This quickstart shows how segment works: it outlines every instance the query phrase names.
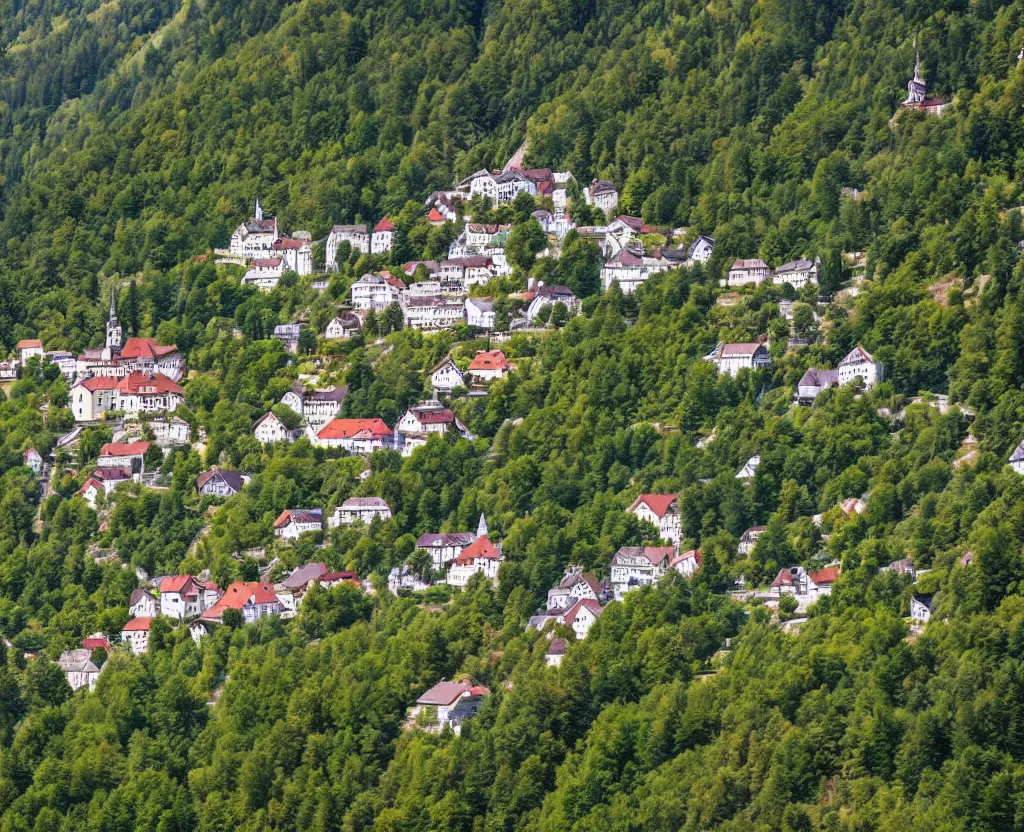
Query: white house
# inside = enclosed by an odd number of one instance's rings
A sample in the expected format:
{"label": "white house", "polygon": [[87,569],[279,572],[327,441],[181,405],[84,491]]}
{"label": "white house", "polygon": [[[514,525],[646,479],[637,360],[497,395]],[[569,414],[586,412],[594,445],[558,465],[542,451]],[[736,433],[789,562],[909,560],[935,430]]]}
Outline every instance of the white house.
{"label": "white house", "polygon": [[430,726],[431,730],[441,731],[450,726],[455,734],[459,733],[463,721],[476,715],[484,699],[490,692],[486,687],[473,684],[469,682],[452,682],[442,681],[427,691],[417,699],[416,704],[410,712],[410,719],[415,720],[422,715],[430,715],[432,722]]}
{"label": "white house", "polygon": [[323,389],[307,391],[300,381],[296,381],[281,399],[282,403],[304,418],[315,434],[339,414],[348,391],[347,386],[333,386]]}
{"label": "white house", "polygon": [[719,343],[712,352],[705,356],[705,360],[714,363],[719,373],[727,373],[735,378],[742,369],[758,370],[769,367],[772,362],[766,345],[759,343]]}
{"label": "white house", "polygon": [[63,652],[57,662],[66,677],[68,684],[73,691],[86,686],[90,692],[94,689],[101,669],[91,660],[92,653],[90,649],[80,648]]}
{"label": "white house", "polygon": [[19,352],[21,367],[24,368],[32,358],[37,357],[42,359],[44,355],[44,349],[41,341],[34,339],[26,339],[18,342],[16,348]]}
{"label": "white house", "polygon": [[215,584],[201,581],[190,575],[174,575],[163,578],[160,584],[160,614],[180,621],[203,613],[208,606],[215,602],[218,596]]}
{"label": "white house", "polygon": [[120,467],[104,467],[100,466],[95,469],[89,480],[98,481],[102,488],[104,494],[108,494],[112,493],[118,485],[132,480],[132,473],[128,468]]}
{"label": "white house", "polygon": [[546,608],[548,612],[557,611],[566,611],[578,601],[584,599],[588,599],[599,603],[605,596],[605,589],[592,574],[583,572],[576,568],[567,572],[557,586],[548,590]]}
{"label": "white house", "polygon": [[622,248],[604,263],[600,271],[603,289],[607,290],[616,282],[623,294],[632,294],[653,275],[678,267],[683,264],[664,257],[654,257],[636,253],[628,248]]}
{"label": "white house", "polygon": [[465,587],[473,576],[477,574],[482,574],[491,581],[497,581],[498,570],[502,559],[499,549],[485,536],[478,538],[463,550],[461,554],[452,562],[448,569],[446,583],[452,586]]}
{"label": "white house", "polygon": [[859,343],[851,352],[840,361],[837,367],[839,384],[844,385],[852,382],[857,378],[863,379],[865,389],[869,389],[882,380],[884,375],[884,367],[874,359]]}
{"label": "white house", "polygon": [[545,653],[545,659],[547,667],[560,667],[567,650],[567,640],[563,638],[555,638],[550,641],[547,649]]}
{"label": "white house", "polygon": [[0,361],[0,382],[17,380],[20,374],[20,361],[16,359],[6,361]]}
{"label": "white house", "polygon": [[305,240],[289,238],[278,238],[272,245],[271,249],[274,257],[280,258],[282,271],[292,271],[301,276],[306,276],[312,274],[312,250],[309,242]]}
{"label": "white house", "polygon": [[674,553],[674,546],[655,547],[642,546],[640,547],[622,547],[612,556],[609,582],[614,600],[620,601],[627,592],[638,587],[655,583],[668,572]]}
{"label": "white house", "polygon": [[588,599],[579,599],[567,610],[557,617],[558,622],[570,627],[579,641],[585,639],[589,631],[603,610],[599,601]]}
{"label": "white house", "polygon": [[811,405],[817,397],[823,390],[839,385],[839,370],[823,370],[810,367],[798,381],[796,394],[794,398],[798,405]]}
{"label": "white house", "polygon": [[793,594],[803,601],[812,601],[818,597],[830,594],[833,583],[839,578],[840,570],[839,566],[829,566],[810,574],[802,567],[796,566],[781,569],[770,586],[770,593],[774,595]]}
{"label": "white house", "polygon": [[328,523],[331,528],[336,528],[342,525],[352,525],[358,523],[369,525],[375,517],[385,521],[392,517],[392,513],[386,502],[378,497],[354,497],[346,500],[336,508]]}
{"label": "white house", "polygon": [[456,533],[430,533],[422,535],[417,539],[416,547],[425,551],[431,555],[432,569],[438,571],[446,569],[449,563],[455,560],[478,536],[471,532],[458,532]]}
{"label": "white house", "polygon": [[103,483],[93,477],[89,477],[78,492],[78,493],[94,511],[97,508],[98,498],[102,495],[106,493]]}
{"label": "white house", "polygon": [[[222,624],[224,611],[234,609],[241,612],[244,622],[248,623],[267,617],[280,615],[282,606],[272,586],[261,582],[236,582],[231,584],[220,598],[202,614],[199,621],[209,625]],[[193,633],[193,639],[202,634]]]}
{"label": "white house", "polygon": [[474,381],[491,381],[502,378],[514,368],[508,362],[502,350],[493,350],[491,351],[478,351],[472,360],[467,370],[467,374],[471,375]]}
{"label": "white house", "polygon": [[262,292],[271,292],[277,285],[284,271],[283,261],[282,257],[263,257],[252,259],[248,270],[241,280],[242,285],[254,285]]}
{"label": "white house", "polygon": [[371,240],[371,253],[376,254],[381,254],[391,250],[393,246],[395,237],[395,227],[388,217],[384,216],[377,224],[372,231]]}
{"label": "white house", "polygon": [[229,246],[230,254],[247,259],[257,258],[267,253],[278,236],[278,225],[276,217],[264,219],[262,209],[257,198],[253,219],[239,225],[232,235]]}
{"label": "white house", "polygon": [[421,403],[408,409],[396,425],[395,432],[400,433],[425,434],[435,433],[443,435],[450,429],[454,429],[464,436],[468,437],[470,433],[450,409],[443,406],[440,402],[434,400]]}
{"label": "white house", "polygon": [[678,494],[642,494],[628,507],[627,512],[634,515],[639,519],[652,524],[657,528],[661,539],[669,541],[676,545],[680,542],[682,536],[678,500]]}
{"label": "white house", "polygon": [[273,526],[275,537],[282,540],[295,540],[303,533],[322,531],[322,509],[285,509],[274,522]]}
{"label": "white house", "polygon": [[133,590],[129,603],[129,612],[131,616],[136,618],[140,617],[151,618],[156,616],[158,609],[157,600],[145,589],[140,587]]}
{"label": "white house", "polygon": [[349,339],[361,332],[363,320],[357,315],[351,312],[347,312],[334,317],[328,324],[324,331],[324,337],[333,340]]}
{"label": "white house", "polygon": [[214,468],[199,475],[196,481],[196,489],[199,494],[222,497],[233,496],[241,492],[248,480],[246,476],[239,472]]}
{"label": "white house", "polygon": [[301,435],[301,430],[289,430],[273,412],[269,412],[256,423],[253,431],[255,438],[262,444],[271,444],[282,441],[293,442]]}
{"label": "white house", "polygon": [[584,199],[587,204],[597,208],[606,214],[613,211],[617,208],[619,200],[619,193],[616,187],[612,182],[595,178],[588,187],[584,189]]}
{"label": "white house", "polygon": [[400,302],[407,287],[404,282],[392,277],[369,273],[364,275],[352,285],[350,290],[352,306],[357,309],[368,309],[383,310],[393,303]]}
{"label": "white house", "polygon": [[145,654],[148,650],[148,640],[152,618],[134,618],[126,623],[123,628],[121,634],[122,641],[128,643],[133,654],[138,655]]}
{"label": "white house", "polygon": [[789,283],[794,289],[799,290],[810,284],[818,284],[818,267],[817,262],[806,259],[801,259],[782,264],[774,270],[773,282],[778,285]]}
{"label": "white house", "polygon": [[697,237],[687,250],[687,260],[691,263],[707,263],[711,258],[714,252],[715,244],[714,238],[702,234]]}
{"label": "white house", "polygon": [[495,316],[493,298],[487,297],[479,297],[477,298],[467,298],[465,302],[465,308],[466,322],[468,326],[475,327],[482,329],[493,330],[495,323]]}
{"label": "white house", "polygon": [[916,593],[911,597],[910,612],[910,616],[913,621],[919,623],[928,623],[930,619],[934,602],[934,594],[922,594]]}
{"label": "white house", "polygon": [[431,377],[431,385],[435,395],[450,395],[455,387],[464,386],[464,377],[449,355],[432,370]]}
{"label": "white house", "polygon": [[355,225],[346,225],[334,226],[328,236],[325,245],[325,260],[327,268],[331,270],[338,270],[337,255],[339,246],[344,242],[348,242],[352,249],[366,254],[370,248],[370,236],[364,223]]}
{"label": "white house", "polygon": [[73,386],[70,393],[71,407],[76,421],[80,422],[97,420],[108,411],[117,409],[117,379],[113,377],[99,376],[90,376],[81,379]]}
{"label": "white house", "polygon": [[723,286],[736,287],[750,284],[759,285],[770,277],[770,270],[766,263],[759,259],[736,259],[729,270],[727,278],[721,282]]}
{"label": "white house", "polygon": [[362,419],[347,419],[335,418],[317,433],[315,444],[320,447],[333,448],[342,448],[354,453],[370,453],[392,444],[393,432],[380,418]]}
{"label": "white house", "polygon": [[448,328],[463,322],[465,314],[464,301],[459,297],[442,296],[408,297],[403,307],[404,323],[407,328],[423,331],[435,331]]}
{"label": "white house", "polygon": [[144,472],[144,456],[152,444],[146,440],[132,443],[107,443],[102,446],[97,464],[102,468],[124,468],[134,474]]}
{"label": "white house", "polygon": [[191,425],[176,415],[168,418],[162,418],[150,419],[147,424],[154,436],[156,443],[162,447],[170,447],[188,444],[191,439]]}

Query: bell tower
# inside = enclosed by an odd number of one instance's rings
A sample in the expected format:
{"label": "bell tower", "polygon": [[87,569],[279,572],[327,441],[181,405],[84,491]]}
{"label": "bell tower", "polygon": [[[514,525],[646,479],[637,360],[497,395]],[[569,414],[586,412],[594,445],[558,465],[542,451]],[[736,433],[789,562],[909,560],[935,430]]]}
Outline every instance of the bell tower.
{"label": "bell tower", "polygon": [[109,316],[106,328],[106,348],[113,354],[119,353],[123,343],[123,331],[117,315],[115,288],[111,287]]}

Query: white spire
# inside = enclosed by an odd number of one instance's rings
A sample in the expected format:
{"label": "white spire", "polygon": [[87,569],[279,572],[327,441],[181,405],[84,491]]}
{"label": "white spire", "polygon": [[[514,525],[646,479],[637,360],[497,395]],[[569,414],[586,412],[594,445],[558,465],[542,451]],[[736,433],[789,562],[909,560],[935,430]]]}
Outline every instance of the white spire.
{"label": "white spire", "polygon": [[255,202],[254,215],[255,220],[263,220],[263,211],[260,202],[259,197],[257,197]]}
{"label": "white spire", "polygon": [[488,528],[484,513],[481,513],[477,531],[477,538],[486,537],[488,534]]}

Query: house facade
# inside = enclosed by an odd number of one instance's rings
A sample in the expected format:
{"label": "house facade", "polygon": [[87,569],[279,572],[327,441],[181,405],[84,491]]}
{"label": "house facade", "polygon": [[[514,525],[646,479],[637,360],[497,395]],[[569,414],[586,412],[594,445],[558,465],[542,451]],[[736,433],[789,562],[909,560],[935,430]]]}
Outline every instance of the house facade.
{"label": "house facade", "polygon": [[736,287],[752,284],[756,286],[769,279],[771,273],[769,268],[763,260],[757,259],[736,259],[729,270],[727,278],[721,282],[723,286]]}
{"label": "house facade", "polygon": [[858,378],[862,380],[865,388],[870,389],[877,383],[883,380],[884,372],[883,366],[874,360],[871,355],[859,344],[841,360],[837,367],[839,384],[844,385],[851,383]]}
{"label": "house facade", "polygon": [[759,343],[719,343],[712,352],[705,356],[705,360],[714,363],[719,373],[726,373],[734,377],[743,369],[759,370],[771,366],[771,359],[766,345]]}
{"label": "house facade", "polygon": [[447,572],[446,583],[452,586],[465,587],[473,576],[477,574],[483,574],[485,578],[493,582],[497,580],[498,572],[502,558],[499,549],[485,536],[477,538],[473,543],[466,547],[458,557],[450,565]]}
{"label": "house facade", "polygon": [[678,502],[678,494],[641,494],[626,510],[641,520],[652,524],[657,528],[660,538],[678,545],[682,537],[680,516]]}
{"label": "house facade", "polygon": [[337,270],[339,265],[337,261],[338,248],[344,242],[348,242],[353,250],[363,253],[368,253],[370,246],[370,237],[365,224],[334,226],[329,234],[325,243],[325,260],[327,268],[331,270]]}
{"label": "house facade", "polygon": [[772,280],[775,284],[780,285],[787,283],[797,290],[801,290],[806,286],[811,284],[818,285],[818,265],[816,261],[805,258],[789,262],[779,266],[774,271]]}
{"label": "house facade", "polygon": [[674,546],[664,546],[658,547],[642,546],[640,547],[622,547],[613,556],[610,566],[609,583],[614,600],[621,601],[626,593],[638,587],[654,584],[667,573],[674,553]]}
{"label": "house facade", "polygon": [[335,418],[317,433],[316,443],[319,447],[334,448],[342,448],[350,452],[367,454],[392,444],[393,432],[380,418],[364,419],[347,419]]}
{"label": "house facade", "polygon": [[375,517],[386,521],[392,517],[391,509],[383,499],[378,497],[354,497],[346,500],[336,508],[328,523],[331,528],[360,523],[369,525]]}
{"label": "house facade", "polygon": [[475,541],[476,535],[471,532],[460,532],[456,533],[430,533],[422,535],[417,539],[416,547],[429,553],[431,557],[432,569],[436,571],[445,570],[451,562],[457,559],[467,547]]}
{"label": "house facade", "polygon": [[321,531],[323,527],[322,509],[285,509],[273,523],[274,534],[278,539],[289,541],[296,540],[301,534]]}
{"label": "house facade", "polygon": [[456,387],[465,386],[463,375],[449,355],[435,366],[431,374],[431,386],[435,395],[450,395]]}
{"label": "house facade", "polygon": [[133,618],[124,625],[121,634],[122,641],[128,643],[133,655],[142,655],[148,651],[148,646],[151,618]]}

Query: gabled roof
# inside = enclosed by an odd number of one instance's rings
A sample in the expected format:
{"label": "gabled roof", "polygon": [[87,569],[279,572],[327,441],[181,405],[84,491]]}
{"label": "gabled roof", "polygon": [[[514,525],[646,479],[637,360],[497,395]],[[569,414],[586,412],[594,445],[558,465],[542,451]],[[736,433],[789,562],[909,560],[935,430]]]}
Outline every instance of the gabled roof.
{"label": "gabled roof", "polygon": [[593,574],[582,572],[577,572],[572,574],[565,576],[558,586],[559,589],[570,589],[579,583],[585,583],[596,596],[600,597],[604,592],[604,588]]}
{"label": "gabled roof", "polygon": [[814,368],[809,368],[804,374],[798,382],[798,386],[803,387],[814,387],[825,388],[835,386],[838,382],[838,370],[825,370]]}
{"label": "gabled roof", "polygon": [[373,230],[375,232],[391,232],[395,230],[395,226],[386,215],[376,225]]}
{"label": "gabled roof", "polygon": [[854,349],[849,352],[839,363],[840,367],[860,364],[865,363],[873,363],[873,356],[865,350],[862,345],[858,343]]}
{"label": "gabled roof", "polygon": [[491,560],[500,560],[500,552],[491,541],[485,536],[476,539],[472,544],[465,548],[457,559],[455,563],[464,564],[471,563],[474,559],[479,558]]}
{"label": "gabled roof", "polygon": [[642,546],[638,547],[622,547],[617,551],[613,557],[612,563],[615,564],[620,557],[643,557],[647,559],[651,565],[656,567],[663,564],[667,565],[674,553],[674,546],[668,546],[656,547],[650,546]]}
{"label": "gabled roof", "polygon": [[840,575],[840,566],[829,566],[810,574],[809,578],[817,586],[830,585],[836,581]]}
{"label": "gabled roof", "polygon": [[1021,442],[1014,450],[1008,461],[1012,463],[1024,461],[1024,442]]}
{"label": "gabled roof", "polygon": [[236,492],[241,491],[244,486],[244,480],[243,476],[240,472],[234,471],[215,469],[214,468],[197,476],[196,485],[197,490],[201,490],[209,481],[215,478],[220,480],[232,490]]}
{"label": "gabled roof", "polygon": [[155,360],[170,354],[178,352],[176,345],[163,346],[158,344],[153,338],[132,337],[127,339],[120,352],[121,358],[147,358]]}
{"label": "gabled roof", "polygon": [[387,504],[381,497],[372,496],[370,497],[353,497],[346,500],[342,503],[341,508],[352,509],[364,508],[385,509],[390,509]]}
{"label": "gabled roof", "polygon": [[282,260],[281,258],[255,258],[251,260],[251,268],[275,269],[281,266]]}
{"label": "gabled roof", "polygon": [[419,406],[409,408],[409,413],[413,415],[421,424],[445,424],[452,423],[456,420],[454,414],[449,408],[442,408]]}
{"label": "gabled roof", "polygon": [[333,439],[374,438],[392,435],[392,431],[380,418],[362,419],[349,419],[335,418],[317,433],[320,440]]}
{"label": "gabled roof", "polygon": [[914,601],[916,601],[921,604],[930,611],[935,597],[935,593],[928,594],[914,593],[912,597]]}
{"label": "gabled roof", "polygon": [[296,250],[300,249],[306,244],[305,241],[288,238],[277,238],[271,246],[275,250]]}
{"label": "gabled roof", "polygon": [[298,567],[291,572],[281,583],[287,589],[297,589],[302,588],[308,585],[311,580],[318,579],[327,574],[328,570],[326,564],[322,562],[312,562]]}
{"label": "gabled roof", "polygon": [[453,682],[443,681],[428,690],[416,700],[418,705],[449,706],[464,695],[485,695],[490,692],[484,687],[475,687],[469,682]]}
{"label": "gabled roof", "polygon": [[586,609],[596,617],[602,613],[603,609],[599,601],[592,599],[580,599],[564,614],[563,619],[567,626],[571,626],[582,610]]}
{"label": "gabled roof", "polygon": [[137,456],[144,455],[151,445],[149,441],[141,441],[132,443],[108,443],[102,446],[100,453],[100,457]]}
{"label": "gabled roof", "polygon": [[645,504],[658,518],[662,518],[668,512],[672,505],[677,499],[678,494],[641,494],[626,511],[633,513],[641,504]]}
{"label": "gabled roof", "polygon": [[112,390],[117,388],[118,384],[118,380],[112,376],[91,376],[76,382],[75,386],[81,386],[91,392],[96,392],[100,390]]}
{"label": "gabled roof", "polygon": [[161,593],[172,593],[170,592],[180,593],[184,591],[194,580],[192,576],[186,574],[182,575],[167,576],[161,581],[159,589]]}
{"label": "gabled roof", "polygon": [[322,526],[322,510],[318,509],[294,509],[283,511],[274,522],[273,526],[275,529],[283,527],[287,525],[291,522],[302,523],[320,523]]}
{"label": "gabled roof", "polygon": [[42,348],[42,342],[37,339],[25,339],[20,341],[16,344],[16,348],[19,350],[34,348]]}
{"label": "gabled roof", "polygon": [[121,394],[132,395],[144,395],[173,394],[184,395],[183,389],[175,382],[161,373],[149,374],[136,371],[128,375],[117,384],[117,388]]}
{"label": "gabled roof", "polygon": [[203,613],[201,619],[220,621],[226,609],[234,609],[241,610],[251,599],[253,604],[266,604],[278,602],[277,596],[272,587],[268,584],[260,582],[236,582],[231,584],[217,602]]}
{"label": "gabled roof", "polygon": [[78,494],[85,494],[91,487],[96,489],[98,491],[104,491],[103,484],[95,478],[89,477],[78,491]]}
{"label": "gabled roof", "polygon": [[476,354],[469,366],[469,371],[480,370],[501,370],[508,369],[509,366],[504,354],[501,350],[493,350],[491,351],[481,351]]}
{"label": "gabled roof", "polygon": [[776,274],[783,274],[801,271],[807,271],[816,266],[815,262],[805,258],[796,260],[781,265],[774,270]]}
{"label": "gabled roof", "polygon": [[144,598],[148,598],[155,603],[155,599],[142,587],[134,589],[130,597],[129,604],[130,607],[135,605],[139,601]]}
{"label": "gabled roof", "polygon": [[444,222],[445,218],[437,209],[432,207],[428,215],[428,221],[433,222]]}
{"label": "gabled roof", "polygon": [[772,582],[770,586],[774,588],[785,586],[795,586],[795,582],[793,579],[793,568],[782,568]]}
{"label": "gabled roof", "polygon": [[567,640],[564,638],[555,638],[552,639],[546,652],[547,657],[548,656],[564,655],[567,650]]}
{"label": "gabled roof", "polygon": [[122,627],[122,632],[149,631],[152,618],[150,617],[139,617],[129,621]]}
{"label": "gabled roof", "polygon": [[673,568],[688,560],[694,560],[698,568],[702,566],[702,553],[700,549],[685,551],[672,559],[669,566]]}
{"label": "gabled roof", "polygon": [[90,478],[103,482],[119,482],[131,479],[132,475],[130,471],[123,467],[118,466],[116,467],[97,467]]}
{"label": "gabled roof", "polygon": [[734,270],[755,269],[768,269],[767,265],[762,259],[736,259],[730,267],[730,271]]}
{"label": "gabled roof", "polygon": [[254,426],[254,430],[266,421],[271,420],[275,421],[285,427],[281,421],[272,411],[268,411],[264,416],[260,418]]}
{"label": "gabled roof", "polygon": [[752,356],[761,349],[765,348],[763,344],[756,342],[747,342],[745,343],[730,343],[722,344],[719,353],[721,357],[740,356]]}

